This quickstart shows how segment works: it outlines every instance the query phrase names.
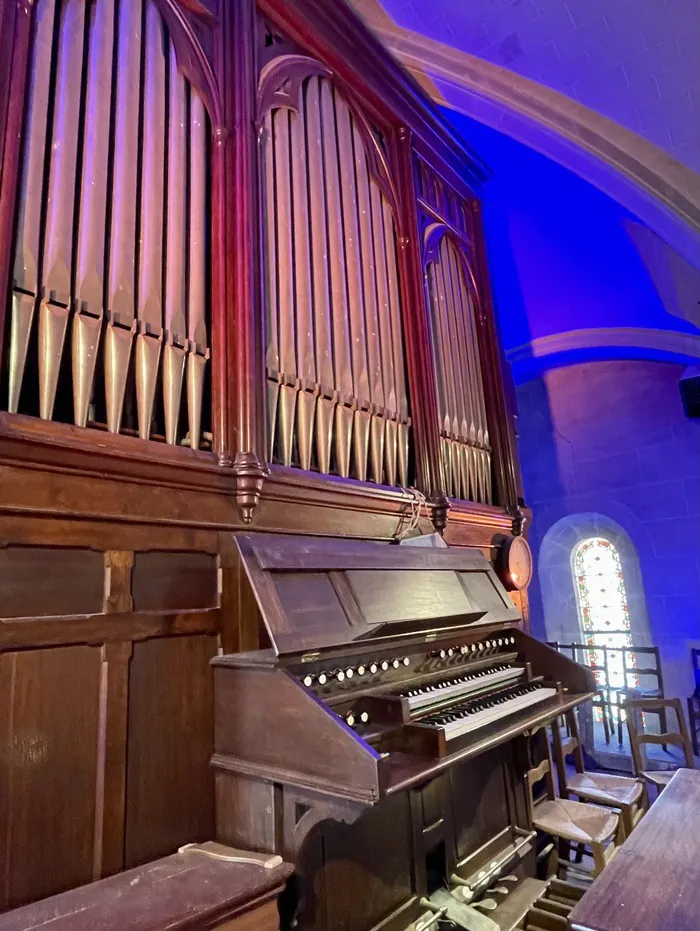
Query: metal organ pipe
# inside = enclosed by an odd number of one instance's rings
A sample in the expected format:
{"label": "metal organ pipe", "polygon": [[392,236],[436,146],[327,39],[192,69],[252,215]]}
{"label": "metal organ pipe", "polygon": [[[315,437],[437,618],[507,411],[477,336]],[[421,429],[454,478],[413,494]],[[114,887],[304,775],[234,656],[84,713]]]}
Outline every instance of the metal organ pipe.
{"label": "metal organ pipe", "polygon": [[59,373],[72,301],[71,287],[73,226],[78,147],[78,132],[82,77],[83,40],[85,5],[81,0],[67,0],[61,15],[55,94],[55,105],[44,243],[42,297],[39,316],[39,408],[41,419],[52,420]]}
{"label": "metal organ pipe", "polygon": [[46,0],[37,7],[35,36],[31,62],[23,161],[21,171],[13,279],[8,396],[8,411],[15,414],[18,409],[35,306],[39,295],[40,229],[42,205],[43,173],[47,132],[47,117],[50,93],[52,48],[55,7],[55,0]]}
{"label": "metal organ pipe", "polygon": [[357,127],[353,126],[353,148],[357,194],[357,209],[360,243],[360,265],[363,288],[362,299],[365,317],[365,343],[367,351],[367,368],[369,396],[371,406],[369,443],[372,481],[381,484],[383,471],[384,431],[384,394],[377,299],[377,274],[374,261],[374,242],[369,173],[364,145]]}
{"label": "metal organ pipe", "polygon": [[109,241],[109,263],[104,356],[107,429],[113,433],[119,433],[136,318],[135,296],[136,290],[136,240],[137,176],[139,137],[138,119],[141,59],[142,31],[142,8],[140,0],[132,0],[119,6],[117,77],[115,95],[115,134],[111,225]]}
{"label": "metal organ pipe", "polygon": [[178,422],[186,357],[185,270],[186,206],[186,143],[187,109],[185,82],[178,69],[174,47],[170,42],[169,51],[167,170],[167,224],[166,233],[165,324],[163,355],[163,395],[166,441],[173,446],[177,440]]}
{"label": "metal organ pipe", "polygon": [[[148,2],[146,16],[142,135],[143,139],[142,168],[140,181],[141,191],[139,275],[137,314],[138,321],[136,347],[136,386],[139,434],[144,440],[150,437],[163,332],[163,301],[162,284],[163,250],[165,138],[161,127],[165,126],[166,59],[164,52],[163,26],[156,9]],[[146,130],[149,126],[155,127],[151,133]]]}
{"label": "metal organ pipe", "polygon": [[201,100],[194,92],[190,95],[190,149],[189,232],[188,307],[187,402],[190,443],[191,448],[199,448],[201,435],[201,420],[206,364],[210,356],[205,316],[206,306],[206,215],[207,199],[206,195],[207,131],[205,109]]}
{"label": "metal organ pipe", "polygon": [[310,245],[308,217],[308,175],[304,115],[289,111],[291,176],[293,197],[294,283],[294,299],[296,311],[296,370],[299,381],[299,389],[297,397],[297,436],[301,468],[309,470],[311,464],[316,397],[317,393],[314,344]]}
{"label": "metal organ pipe", "polygon": [[110,97],[114,16],[114,0],[96,0],[90,8],[90,26],[82,169],[80,192],[76,264],[75,305],[72,339],[72,372],[75,423],[83,428],[87,422],[103,315],[105,236],[110,133],[104,131],[110,120]]}
{"label": "metal organ pipe", "polygon": [[330,469],[333,429],[337,396],[335,390],[332,337],[332,325],[330,313],[330,284],[328,262],[328,237],[323,184],[319,183],[324,178],[323,159],[323,131],[320,115],[320,97],[319,78],[313,77],[306,82],[304,93],[304,121],[306,133],[306,151],[308,179],[310,244],[312,269],[312,295],[315,359],[318,390],[315,425],[317,462],[320,473],[328,473]]}
{"label": "metal organ pipe", "polygon": [[331,314],[333,339],[334,367],[334,386],[338,400],[335,410],[335,453],[337,470],[341,476],[348,477],[350,473],[350,456],[353,421],[353,377],[349,342],[350,334],[342,205],[341,182],[339,174],[337,132],[333,88],[329,81],[320,78],[320,99],[324,164],[324,190],[328,231]]}

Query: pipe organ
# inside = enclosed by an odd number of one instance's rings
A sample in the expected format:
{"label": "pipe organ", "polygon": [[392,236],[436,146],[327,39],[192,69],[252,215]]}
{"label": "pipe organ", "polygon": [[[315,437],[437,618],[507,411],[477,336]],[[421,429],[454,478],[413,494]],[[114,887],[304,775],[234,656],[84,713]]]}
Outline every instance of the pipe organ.
{"label": "pipe organ", "polygon": [[88,7],[79,0],[43,0],[38,5],[30,52],[29,87],[21,163],[10,316],[6,409],[54,420],[133,433],[199,448],[209,432],[210,413],[203,410],[209,346],[209,245],[208,118],[201,99],[178,69],[175,49],[153,0],[97,0]]}
{"label": "pipe organ", "polygon": [[480,345],[482,321],[478,311],[479,302],[472,265],[473,242],[470,238],[469,212],[463,200],[437,177],[423,161],[417,159],[416,166],[423,233],[427,297],[430,313],[432,345],[438,391],[441,449],[448,492],[452,497],[492,504],[492,479],[487,408]]}
{"label": "pipe organ", "polygon": [[[271,75],[262,73],[262,99],[272,98],[264,114],[261,140],[264,187],[264,265],[267,338],[268,426],[271,458],[289,467],[294,459],[306,471],[314,465],[318,471],[391,485],[408,486],[409,418],[400,302],[395,217],[391,202],[392,189],[380,143],[372,129],[352,108],[315,62],[290,55],[289,62],[273,60]],[[282,86],[294,80],[294,91],[271,96],[275,83]]]}
{"label": "pipe organ", "polygon": [[[0,912],[105,879],[110,890],[126,888],[121,871],[184,870],[204,852],[176,854],[178,848],[209,841],[268,854],[242,874],[260,876],[268,859],[285,858],[265,901],[265,928],[300,927],[366,931],[395,912],[383,931],[434,921],[420,902],[449,868],[470,884],[485,858],[529,853],[531,833],[519,798],[521,730],[589,691],[576,668],[548,669],[557,660],[526,635],[527,597],[512,555],[528,553],[511,409],[491,303],[478,197],[490,170],[458,141],[447,123],[344,2],[313,0],[0,0],[0,615]],[[440,551],[388,545],[424,533],[442,535]],[[210,927],[203,911],[186,917],[187,927]],[[236,886],[236,915],[248,908],[247,892]],[[294,867],[279,914],[273,899]],[[204,860],[190,879],[220,873]],[[481,809],[475,787],[490,782]]]}

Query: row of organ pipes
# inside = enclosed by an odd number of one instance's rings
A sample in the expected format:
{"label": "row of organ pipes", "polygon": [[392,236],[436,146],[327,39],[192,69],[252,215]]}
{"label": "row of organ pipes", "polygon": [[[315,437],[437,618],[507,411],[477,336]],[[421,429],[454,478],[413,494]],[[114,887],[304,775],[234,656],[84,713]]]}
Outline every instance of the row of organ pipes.
{"label": "row of organ pipes", "polygon": [[[23,387],[38,395],[38,413],[45,420],[53,419],[59,378],[65,366],[71,373],[74,423],[83,427],[95,418],[92,403],[98,359],[102,354],[106,426],[112,433],[120,432],[128,379],[135,380],[138,434],[146,440],[152,435],[155,394],[161,388],[166,442],[179,442],[183,387],[186,383],[187,443],[196,449],[200,444],[205,373],[208,357],[208,119],[202,101],[178,70],[174,49],[155,4],[138,0],[63,0],[40,0],[31,62],[14,265],[7,410],[20,411]],[[36,346],[38,385],[25,386],[28,352]],[[32,341],[32,328],[38,325],[38,340]]]}
{"label": "row of organ pipes", "polygon": [[435,246],[427,264],[427,282],[432,321],[432,331],[438,388],[442,455],[448,491],[451,497],[492,504],[491,461],[485,399],[483,385],[475,304],[466,277],[465,259],[449,234],[442,234]]}
{"label": "row of organ pipes", "polygon": [[296,447],[300,467],[310,469],[313,455],[319,472],[328,473],[334,463],[339,475],[391,485],[408,485],[408,404],[404,364],[395,227],[391,206],[370,168],[365,142],[355,115],[327,78],[313,74],[302,83],[297,106],[271,107],[265,115],[262,136],[265,191],[265,258],[270,454],[289,467]]}

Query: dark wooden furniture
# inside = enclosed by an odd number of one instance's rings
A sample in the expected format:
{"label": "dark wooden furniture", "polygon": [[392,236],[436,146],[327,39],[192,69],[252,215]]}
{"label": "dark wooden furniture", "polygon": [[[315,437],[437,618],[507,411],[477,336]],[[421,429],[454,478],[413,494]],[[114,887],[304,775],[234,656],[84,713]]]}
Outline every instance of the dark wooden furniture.
{"label": "dark wooden furniture", "polygon": [[576,931],[672,931],[696,931],[700,909],[700,866],[697,855],[697,840],[700,829],[700,772],[693,770],[682,769],[676,772],[666,788],[612,862],[583,896],[570,915],[571,927]]}
{"label": "dark wooden furniture", "polygon": [[[0,822],[0,912],[155,860],[214,833],[212,656],[256,649],[267,641],[231,535],[240,530],[389,541],[407,532],[441,532],[445,541],[496,564],[503,544],[521,534],[528,519],[515,452],[514,412],[491,303],[479,198],[488,171],[346,5],[335,0],[94,0],[0,0]],[[527,593],[515,590],[510,597],[518,618],[527,624]]]}
{"label": "dark wooden furniture", "polygon": [[[527,761],[523,735],[591,696],[592,674],[520,630],[518,612],[485,557],[471,551],[252,534],[237,536],[236,543],[271,645],[263,650],[215,657],[215,751],[217,839],[232,845],[278,853],[295,865],[297,883],[286,904],[283,926],[308,931],[364,931],[408,928],[433,908],[475,919],[482,897],[499,902],[502,876],[515,874],[515,890],[534,877],[533,840],[524,783]],[[529,883],[521,894],[523,914],[542,889]]]}
{"label": "dark wooden furniture", "polygon": [[[624,706],[635,774],[643,778],[660,792],[669,782],[675,770],[649,770],[646,764],[642,749],[643,745],[679,746],[683,752],[685,768],[694,769],[694,762],[691,743],[680,699],[655,699],[628,699]],[[672,732],[663,731],[659,734],[644,732],[643,716],[649,714],[657,715],[668,723],[668,712],[675,713],[677,730]]]}
{"label": "dark wooden furniture", "polygon": [[187,848],[177,853],[92,884],[41,901],[0,917],[1,931],[36,931],[49,927],[54,931],[154,931],[165,928],[169,931],[279,931],[277,898],[284,888],[292,867],[272,857],[267,866],[226,861],[233,852],[222,847],[215,857]]}
{"label": "dark wooden furniture", "polygon": [[[645,801],[643,780],[612,774],[585,770],[583,748],[580,737],[577,715],[573,709],[564,715],[566,726],[566,735],[562,736],[559,718],[552,723],[554,757],[557,773],[559,794],[566,799],[573,795],[581,800],[595,803],[619,810],[625,834],[629,834],[644,814]],[[575,772],[572,776],[567,771],[567,759],[573,757]]]}

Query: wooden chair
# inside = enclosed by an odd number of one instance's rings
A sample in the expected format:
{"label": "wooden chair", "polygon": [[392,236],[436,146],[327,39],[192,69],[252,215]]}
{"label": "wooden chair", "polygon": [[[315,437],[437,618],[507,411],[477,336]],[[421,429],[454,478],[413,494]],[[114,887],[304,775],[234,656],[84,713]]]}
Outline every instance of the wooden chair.
{"label": "wooden chair", "polygon": [[[525,775],[526,794],[531,824],[536,829],[563,843],[567,850],[573,845],[582,845],[590,850],[593,860],[592,876],[598,876],[615,853],[621,841],[620,832],[620,819],[616,813],[596,805],[557,797],[552,772],[552,761],[549,741],[545,739],[546,755],[538,765],[528,769]],[[588,872],[579,866],[559,857],[556,862],[560,867]],[[544,779],[545,794],[535,800],[534,787]]]}
{"label": "wooden chair", "polygon": [[[573,642],[565,644],[558,641],[552,641],[547,643],[559,652],[567,655],[576,662],[582,662],[578,655],[583,651],[583,665],[587,665],[595,673],[601,673],[604,682],[608,684],[607,655],[604,650],[605,664],[602,666],[588,662],[588,658],[591,648],[587,645]],[[591,701],[592,709],[600,709],[606,743],[610,743],[612,727],[612,719],[609,699],[604,688],[598,687]]]}
{"label": "wooden chair", "polygon": [[[555,765],[557,769],[559,794],[564,798],[569,798],[571,793],[580,800],[612,808],[619,809],[625,837],[629,835],[644,814],[645,808],[645,782],[640,779],[599,772],[587,772],[585,768],[583,750],[580,738],[578,722],[575,712],[572,708],[565,716],[567,734],[563,738],[558,718],[552,724]],[[576,773],[570,776],[567,775],[566,758],[572,755]]]}
{"label": "wooden chair", "polygon": [[[665,746],[672,745],[680,746],[684,752],[685,768],[694,768],[694,762],[691,743],[680,699],[650,699],[627,699],[624,706],[626,717],[635,775],[642,778],[648,783],[655,786],[659,792],[667,785],[676,769],[654,771],[645,769],[641,747],[646,744],[653,744]],[[657,714],[661,720],[662,709],[664,714],[663,720],[667,722],[667,711],[675,711],[678,724],[678,732],[663,732],[659,734],[649,734],[639,730],[638,721],[642,714]]]}
{"label": "wooden chair", "polygon": [[[624,704],[627,699],[664,699],[664,686],[662,669],[658,647],[621,647],[625,687],[617,690],[618,708],[624,708]],[[655,679],[655,684],[649,687],[632,687],[627,684],[631,676],[646,676]],[[665,733],[668,729],[665,706],[658,710],[660,732]],[[644,666],[635,666],[630,664],[632,654],[638,659],[648,657],[653,659],[653,664]],[[619,744],[623,742],[622,716],[618,713],[618,719],[617,723]]]}

